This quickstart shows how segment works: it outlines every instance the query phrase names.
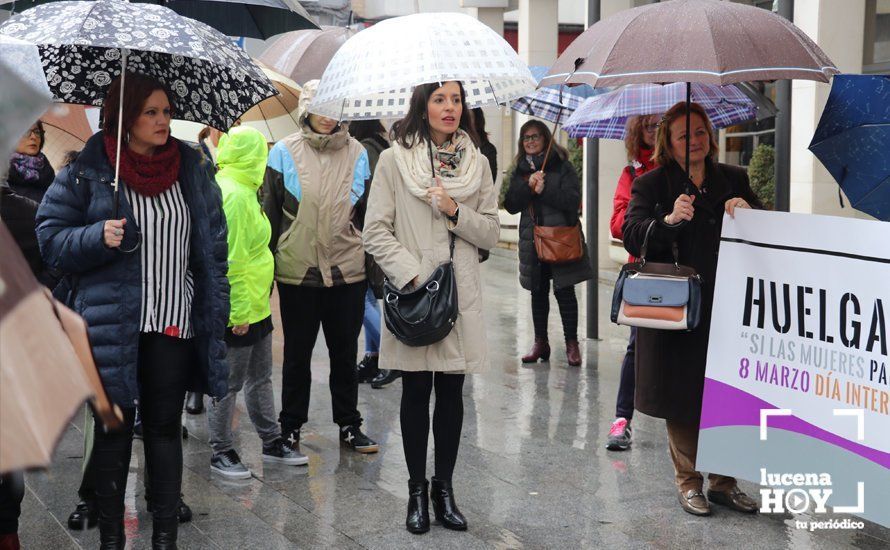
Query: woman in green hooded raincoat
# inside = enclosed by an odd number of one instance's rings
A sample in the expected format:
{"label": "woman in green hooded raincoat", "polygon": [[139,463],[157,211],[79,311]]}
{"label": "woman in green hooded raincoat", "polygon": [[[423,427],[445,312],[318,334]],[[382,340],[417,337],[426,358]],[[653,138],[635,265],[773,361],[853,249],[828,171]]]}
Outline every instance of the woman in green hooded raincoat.
{"label": "woman in green hooded raincoat", "polygon": [[228,227],[228,272],[231,306],[226,339],[228,347],[227,359],[230,369],[228,394],[209,409],[210,444],[213,450],[211,471],[229,478],[250,478],[252,473],[241,461],[233,445],[232,425],[237,394],[243,387],[249,416],[263,442],[262,461],[304,466],[309,460],[291,448],[282,437],[276,417],[271,377],[272,371],[270,295],[274,271],[274,259],[270,248],[271,226],[258,200],[257,193],[263,181],[268,155],[267,141],[257,129],[237,126],[221,137],[217,153],[218,170],[216,180],[222,192],[223,206]]}

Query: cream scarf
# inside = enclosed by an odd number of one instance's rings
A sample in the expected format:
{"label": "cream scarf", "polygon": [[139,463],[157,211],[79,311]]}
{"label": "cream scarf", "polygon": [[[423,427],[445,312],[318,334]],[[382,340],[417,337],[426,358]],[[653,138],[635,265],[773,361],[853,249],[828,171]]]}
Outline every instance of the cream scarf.
{"label": "cream scarf", "polygon": [[[437,172],[447,193],[454,201],[461,202],[476,194],[480,188],[484,175],[483,169],[490,169],[486,159],[485,164],[479,160],[482,155],[464,130],[458,130],[453,136],[451,141],[455,150],[463,149],[462,157],[453,177],[443,177]],[[409,191],[415,196],[425,201],[427,197],[426,191],[432,183],[429,148],[430,142],[419,140],[413,147],[406,149],[395,140],[392,145],[397,166]],[[438,155],[434,145],[434,159]]]}

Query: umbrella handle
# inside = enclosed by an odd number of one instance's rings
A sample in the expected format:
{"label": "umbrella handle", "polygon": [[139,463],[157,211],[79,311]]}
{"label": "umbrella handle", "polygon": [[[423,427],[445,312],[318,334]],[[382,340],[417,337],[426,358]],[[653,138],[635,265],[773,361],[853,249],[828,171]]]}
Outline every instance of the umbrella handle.
{"label": "umbrella handle", "polygon": [[574,62],[574,67],[570,74],[565,78],[564,82],[560,85],[559,92],[559,110],[558,110],[553,132],[547,148],[541,168],[541,172],[543,172],[547,164],[554,140],[558,130],[561,121],[561,117],[563,110],[563,91],[566,84],[585,60],[585,58],[577,58]]}
{"label": "umbrella handle", "polygon": [[129,50],[125,48],[121,48],[121,59],[122,65],[119,102],[119,111],[118,115],[117,128],[115,170],[115,175],[113,184],[114,188],[113,204],[112,209],[112,219],[116,220],[119,214],[120,190],[119,181],[122,129],[125,77],[127,66],[127,58]]}

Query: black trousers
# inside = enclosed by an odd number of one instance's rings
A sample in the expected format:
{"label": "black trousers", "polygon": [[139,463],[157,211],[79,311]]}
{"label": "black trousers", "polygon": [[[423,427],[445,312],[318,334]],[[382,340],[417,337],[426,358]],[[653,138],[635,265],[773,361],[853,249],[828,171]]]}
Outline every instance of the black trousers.
{"label": "black trousers", "polygon": [[462,391],[465,375],[423,371],[419,372],[402,372],[402,391],[400,417],[403,441],[403,447],[411,481],[422,481],[426,479],[426,462],[429,432],[430,428],[429,407],[432,390],[435,388],[435,407],[433,419],[435,478],[451,482],[457,456],[463,420],[463,400]]}
{"label": "black trousers", "polygon": [[24,477],[22,471],[17,471],[0,476],[0,535],[16,534],[18,530],[18,521],[21,514],[21,506],[24,496]]}
{"label": "black trousers", "polygon": [[[154,522],[176,520],[182,480],[182,458],[181,417],[186,386],[195,358],[193,340],[179,339],[155,333],[140,335],[137,373],[140,390],[139,402],[142,420],[146,463],[146,476],[151,477],[153,514]],[[135,407],[124,408],[125,430],[107,433],[96,423],[93,453],[91,459],[100,524],[100,528],[113,526],[123,521],[125,492],[132,448]]]}
{"label": "black trousers", "polygon": [[636,339],[637,331],[636,327],[631,327],[629,340],[628,344],[621,368],[616,407],[616,418],[621,417],[631,420],[634,412],[635,374],[634,367]]}
{"label": "black trousers", "polygon": [[[541,279],[537,289],[532,291],[532,316],[536,339],[548,339],[548,322],[550,307],[550,281],[552,277],[551,267],[547,264],[541,264]],[[577,341],[578,313],[578,305],[574,285],[558,289],[554,288],[554,292],[560,312],[564,333],[565,341]]]}
{"label": "black trousers", "polygon": [[357,408],[358,392],[358,381],[355,363],[358,352],[358,341],[364,313],[366,282],[355,283],[323,288],[297,285],[278,284],[284,343],[282,394],[282,408],[279,418],[285,438],[308,421],[311,384],[311,360],[319,329],[323,330],[329,352],[330,366],[329,385],[332,398],[333,421],[340,426],[361,425],[362,418]]}

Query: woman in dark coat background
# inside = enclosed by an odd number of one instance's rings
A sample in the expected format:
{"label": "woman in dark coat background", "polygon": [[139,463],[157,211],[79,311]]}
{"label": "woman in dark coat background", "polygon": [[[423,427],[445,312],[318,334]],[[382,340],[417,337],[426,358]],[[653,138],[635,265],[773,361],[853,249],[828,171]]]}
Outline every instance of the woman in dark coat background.
{"label": "woman in dark coat background", "polygon": [[679,264],[695,268],[702,280],[702,302],[701,321],[696,330],[689,332],[637,328],[635,406],[638,411],[666,420],[671,455],[675,469],[679,501],[684,510],[694,515],[710,515],[709,500],[743,512],[756,512],[757,503],[738,489],[735,478],[710,473],[707,499],[702,492],[704,476],[695,470],[695,464],[717,260],[724,211],[732,216],[736,208],[762,207],[749,185],[747,174],[743,168],[718,163],[716,134],[704,110],[697,104],[691,104],[690,176],[685,176],[686,103],[678,103],[666,113],[659,124],[654,155],[659,166],[636,179],[632,185],[631,198],[623,226],[625,249],[636,258],[640,256],[647,228],[655,221],[649,240],[647,261],[672,262],[671,243],[675,241],[679,249]]}
{"label": "woman in dark coat background", "polygon": [[62,170],[46,194],[37,216],[37,235],[45,262],[72,276],[71,294],[66,300],[88,323],[90,340],[100,376],[111,400],[123,409],[126,430],[110,433],[97,428],[91,462],[95,462],[101,549],[123,548],[126,542],[123,528],[124,502],[132,445],[136,400],[142,414],[146,469],[152,480],[153,549],[176,548],[182,466],[181,417],[186,389],[221,397],[227,393],[224,333],[229,313],[226,228],[220,192],[194,150],[170,136],[171,97],[162,84],[144,75],[127,74],[124,98],[120,164],[120,219],[113,219],[113,189],[120,83],[117,79],[106,94],[102,131],[90,138],[75,163]]}
{"label": "woman in dark coat background", "polygon": [[[545,124],[537,120],[530,120],[521,127],[514,172],[505,200],[505,209],[512,214],[521,213],[519,232],[520,284],[531,292],[535,340],[530,352],[522,358],[524,364],[549,359],[551,353],[547,331],[550,303],[549,296],[551,279],[560,311],[566,344],[566,352],[569,366],[581,366],[581,357],[577,334],[578,322],[578,306],[574,285],[592,278],[594,274],[585,245],[583,257],[577,262],[553,265],[539,261],[534,244],[534,226],[569,226],[578,224],[582,192],[578,176],[569,160],[567,150],[554,143],[545,165],[544,160],[545,151],[551,138],[551,133]],[[535,220],[530,215],[533,208]]]}
{"label": "woman in dark coat background", "polygon": [[9,171],[7,176],[8,186],[16,193],[32,200],[39,204],[55,177],[55,173],[48,159],[42,152],[45,142],[45,131],[42,123],[38,119],[20,139],[10,159]]}

